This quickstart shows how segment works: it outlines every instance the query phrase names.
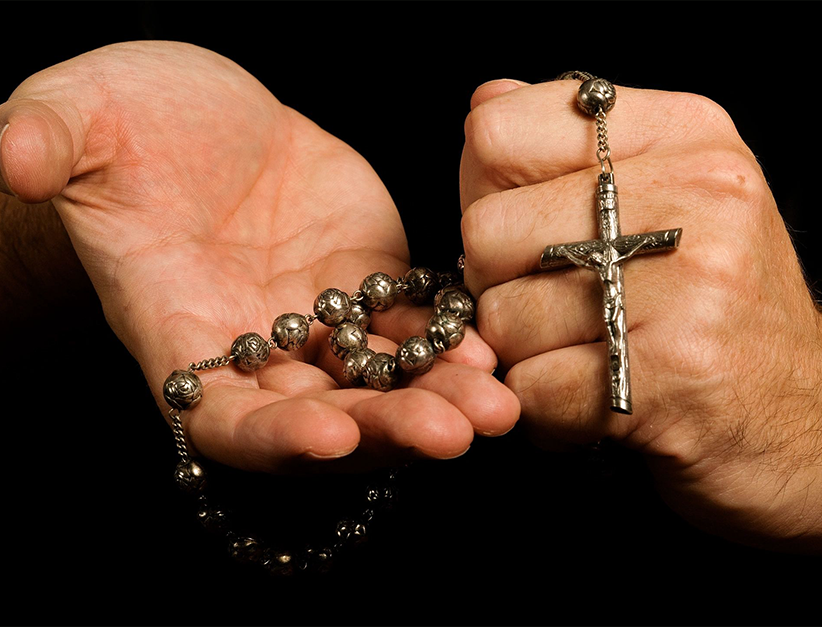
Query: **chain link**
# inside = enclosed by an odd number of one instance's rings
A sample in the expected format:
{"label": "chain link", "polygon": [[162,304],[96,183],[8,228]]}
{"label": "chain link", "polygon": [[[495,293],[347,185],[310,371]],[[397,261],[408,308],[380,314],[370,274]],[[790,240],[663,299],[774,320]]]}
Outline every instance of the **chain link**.
{"label": "chain link", "polygon": [[233,361],[233,356],[221,356],[219,357],[202,360],[198,362],[191,362],[188,367],[189,371],[205,370],[218,368],[227,365]]}
{"label": "chain link", "polygon": [[614,169],[611,159],[611,151],[608,140],[608,136],[606,114],[600,107],[595,117],[597,133],[597,157],[600,163],[603,177],[613,173]]}
{"label": "chain link", "polygon": [[190,458],[183,428],[180,410],[174,409],[169,410],[169,417],[171,418],[173,433],[177,451],[183,463],[188,463]]}

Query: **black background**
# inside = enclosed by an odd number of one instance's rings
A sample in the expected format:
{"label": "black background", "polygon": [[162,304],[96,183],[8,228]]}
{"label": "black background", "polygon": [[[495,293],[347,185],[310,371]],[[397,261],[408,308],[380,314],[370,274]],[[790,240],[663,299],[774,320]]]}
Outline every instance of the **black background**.
{"label": "black background", "polygon": [[[399,505],[360,553],[324,577],[281,582],[230,561],[222,546],[209,541],[170,479],[176,459],[171,435],[150,396],[138,367],[109,331],[98,309],[90,310],[83,326],[65,325],[59,340],[6,357],[1,373],[7,410],[2,445],[3,620],[18,624],[819,624],[819,559],[753,550],[709,536],[683,523],[660,502],[639,459],[615,450],[602,457],[548,454],[534,449],[516,431],[503,438],[477,442],[465,457],[447,462],[416,465],[404,477]],[[414,263],[448,268],[460,252],[457,174],[462,142],[462,127],[473,88],[489,79],[507,77],[537,82],[574,68],[589,71],[623,85],[702,93],[724,106],[759,159],[811,276],[820,277],[820,254],[812,239],[819,207],[811,192],[817,182],[819,97],[813,3],[459,3],[439,2],[345,3],[4,3],[3,97],[32,72],[99,46],[131,39],[169,39],[193,42],[226,55],[258,77],[275,95],[360,151],[386,182],[406,222]],[[256,499],[274,504],[285,519],[335,522],[335,508],[325,502],[336,483],[273,480],[252,493]],[[71,317],[54,310],[50,324],[59,329]]]}

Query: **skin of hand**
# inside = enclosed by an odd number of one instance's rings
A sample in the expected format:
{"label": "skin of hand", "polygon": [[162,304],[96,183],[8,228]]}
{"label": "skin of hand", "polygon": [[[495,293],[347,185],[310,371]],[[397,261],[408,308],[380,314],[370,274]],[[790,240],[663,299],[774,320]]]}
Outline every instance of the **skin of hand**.
{"label": "skin of hand", "polygon": [[551,273],[537,272],[544,246],[597,238],[594,194],[598,172],[595,123],[576,107],[577,81],[561,81],[532,85],[509,79],[482,84],[472,98],[461,170],[466,283],[478,300],[477,329],[498,355],[506,383],[521,400],[523,426],[537,444],[552,450],[611,439],[644,454],[662,495],[674,509],[697,526],[743,543],[787,551],[822,552],[822,319],[809,292],[789,236],[756,159],[742,141],[727,114],[717,104],[696,95],[618,88],[618,103],[607,115],[624,234],[682,227],[682,242],[675,252],[637,257],[624,264],[634,414],[622,415],[609,412],[601,289],[595,273],[575,268]]}
{"label": "skin of hand", "polygon": [[[52,202],[99,297],[108,323],[140,364],[162,411],[169,410],[161,394],[163,381],[174,370],[200,360],[227,354],[233,339],[250,330],[268,338],[274,317],[286,312],[311,313],[314,299],[325,288],[336,287],[352,293],[366,275],[379,271],[398,277],[407,272],[409,255],[403,227],[392,200],[373,169],[354,150],[278,100],[262,84],[230,60],[196,46],[173,42],[130,42],[99,49],[44,70],[24,81],[0,109],[0,169],[6,190],[23,203]],[[448,458],[463,454],[476,434],[499,435],[511,429],[520,414],[515,396],[491,375],[497,358],[472,328],[460,347],[443,355],[430,373],[388,393],[350,387],[342,377],[342,363],[331,353],[327,340],[330,329],[316,322],[308,343],[297,352],[273,351],[266,368],[246,374],[231,366],[199,373],[204,385],[204,401],[182,415],[193,451],[223,463],[252,471],[357,470],[419,458]],[[399,341],[423,331],[431,307],[413,307],[401,298],[391,310],[373,314],[368,346],[393,354]]]}

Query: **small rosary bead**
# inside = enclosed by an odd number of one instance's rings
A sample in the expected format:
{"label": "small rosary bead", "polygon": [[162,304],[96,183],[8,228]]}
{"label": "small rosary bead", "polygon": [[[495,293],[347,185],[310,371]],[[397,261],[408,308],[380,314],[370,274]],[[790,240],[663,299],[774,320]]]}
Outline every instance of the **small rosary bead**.
{"label": "small rosary bead", "polygon": [[331,548],[326,547],[318,548],[308,547],[303,552],[299,560],[299,568],[302,570],[310,570],[319,573],[326,573],[332,568],[334,553]]}
{"label": "small rosary bead", "polygon": [[392,390],[400,381],[401,371],[398,367],[394,356],[386,353],[377,353],[367,362],[363,374],[363,378],[367,385],[373,389],[386,392]]}
{"label": "small rosary bead", "polygon": [[263,546],[258,540],[252,537],[238,537],[230,541],[229,546],[229,552],[232,557],[243,562],[253,562],[262,558],[263,552]]}
{"label": "small rosary bead", "polygon": [[336,527],[336,536],[342,541],[348,544],[359,544],[363,542],[367,539],[367,529],[364,524],[353,520],[341,520]]}
{"label": "small rosary bead", "polygon": [[401,369],[406,372],[413,375],[421,375],[431,370],[434,364],[436,355],[433,346],[427,339],[417,336],[409,338],[399,346],[396,352],[396,360]]}
{"label": "small rosary bead", "polygon": [[329,337],[329,341],[333,354],[343,360],[350,351],[366,348],[368,341],[367,333],[362,328],[351,322],[343,322],[334,328]]}
{"label": "small rosary bead", "polygon": [[403,282],[406,286],[405,295],[413,304],[420,305],[430,302],[440,288],[440,284],[437,274],[428,268],[422,267],[415,267],[408,271],[403,278]]}
{"label": "small rosary bead", "polygon": [[304,315],[296,313],[287,313],[279,316],[275,319],[272,328],[272,337],[278,348],[288,351],[293,351],[299,349],[307,342],[309,335],[309,323]]}
{"label": "small rosary bead", "polygon": [[463,286],[463,275],[454,271],[438,272],[438,278],[441,289],[452,286]]}
{"label": "small rosary bead", "polygon": [[386,274],[381,272],[377,272],[366,277],[361,283],[360,290],[363,295],[363,304],[370,309],[376,311],[382,311],[391,307],[394,303],[398,293],[398,289],[396,281]]}
{"label": "small rosary bead", "polygon": [[352,322],[364,330],[367,329],[370,324],[371,320],[370,310],[358,302],[352,300],[350,309],[347,317],[347,321]]}
{"label": "small rosary bead", "polygon": [[335,326],[344,321],[349,314],[351,305],[350,297],[344,291],[334,288],[329,288],[320,293],[317,297],[314,303],[314,313],[319,321],[328,326]]}
{"label": "small rosary bead", "polygon": [[614,105],[616,101],[616,91],[612,83],[604,79],[598,78],[593,78],[583,82],[579,87],[577,99],[579,107],[586,113],[593,116],[597,115],[600,108],[607,113]]}
{"label": "small rosary bead", "polygon": [[188,494],[195,495],[204,491],[207,485],[207,477],[205,469],[196,460],[189,460],[178,463],[175,469],[174,475],[175,481],[179,489]]}
{"label": "small rosary bead", "polygon": [[365,348],[350,351],[346,356],[344,360],[343,373],[347,381],[355,386],[360,386],[365,385],[364,372],[367,363],[376,353],[371,349]]}
{"label": "small rosary bead", "polygon": [[258,334],[253,332],[242,334],[237,338],[232,345],[231,350],[231,355],[234,359],[235,365],[241,370],[248,372],[256,370],[265,366],[270,356],[270,347],[267,340]]}
{"label": "small rosary bead", "polygon": [[438,354],[457,347],[462,341],[465,335],[465,327],[461,319],[450,313],[437,313],[429,320],[426,330],[426,336],[433,346],[435,352]]}
{"label": "small rosary bead", "polygon": [[207,503],[202,503],[197,513],[197,518],[205,529],[212,533],[218,533],[227,531],[229,523],[227,513],[223,510],[209,506]]}
{"label": "small rosary bead", "polygon": [[166,401],[170,406],[176,409],[183,410],[196,406],[202,398],[203,390],[202,384],[198,376],[187,370],[176,370],[165,380],[163,388],[163,394]]}
{"label": "small rosary bead", "polygon": [[439,291],[436,296],[434,302],[435,311],[438,313],[452,313],[458,317],[465,323],[473,319],[475,314],[475,302],[472,296],[459,286],[449,286]]}
{"label": "small rosary bead", "polygon": [[284,551],[266,551],[261,559],[262,566],[271,574],[281,576],[289,576],[293,574],[295,565],[295,561],[294,557],[291,553]]}

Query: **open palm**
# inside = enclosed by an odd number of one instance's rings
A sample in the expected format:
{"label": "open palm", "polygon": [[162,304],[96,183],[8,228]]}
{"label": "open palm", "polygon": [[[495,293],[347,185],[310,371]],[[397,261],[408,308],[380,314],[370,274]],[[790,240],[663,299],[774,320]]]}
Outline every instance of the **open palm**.
{"label": "open palm", "polygon": [[[276,99],[264,86],[234,63],[214,53],[190,45],[166,42],[133,42],[100,49],[40,72],[23,83],[0,110],[0,121],[7,125],[0,148],[3,175],[10,188],[25,202],[52,199],[101,300],[108,322],[142,367],[161,408],[160,388],[168,373],[198,360],[225,355],[234,338],[252,330],[268,338],[274,317],[287,312],[309,314],[317,293],[330,286],[353,292],[364,277],[378,270],[396,277],[408,270],[408,250],[402,225],[389,194],[367,162],[352,149]],[[349,387],[342,377],[341,362],[329,351],[326,326],[314,324],[308,344],[297,352],[274,351],[267,367],[249,374],[230,366],[202,373],[205,400],[184,416],[192,446],[203,455],[245,469],[276,471],[301,463],[342,458],[356,464],[390,463],[416,456],[451,457],[466,451],[475,433],[500,434],[511,428],[519,413],[516,399],[490,375],[496,357],[473,331],[457,349],[443,355],[430,373],[413,379],[408,386],[388,393]],[[431,310],[402,303],[373,317],[368,346],[393,353],[399,341],[421,333]]]}

